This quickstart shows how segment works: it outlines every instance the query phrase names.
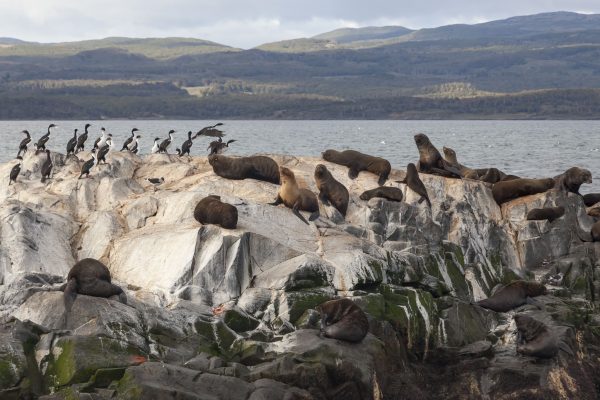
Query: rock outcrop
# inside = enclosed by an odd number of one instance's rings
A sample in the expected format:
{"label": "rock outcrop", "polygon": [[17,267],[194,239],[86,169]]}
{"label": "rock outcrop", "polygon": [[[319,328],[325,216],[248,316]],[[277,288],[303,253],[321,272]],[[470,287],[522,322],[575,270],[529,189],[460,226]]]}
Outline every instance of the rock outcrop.
{"label": "rock outcrop", "polygon": [[[310,158],[272,156],[278,163],[293,170],[300,185],[317,192],[313,177],[315,165],[322,162],[351,193],[345,221],[333,207],[321,205],[321,218],[307,226],[287,208],[266,205],[275,199],[278,186],[254,180],[230,181],[215,175],[204,157],[179,157],[160,154],[141,157],[115,152],[108,155],[108,164],[94,167],[89,179],[77,179],[82,161],[54,153],[55,175],[46,185],[39,182],[40,157],[27,153],[18,183],[8,186],[10,164],[0,165],[0,299],[0,398],[165,399],[405,399],[487,398],[546,399],[597,398],[600,317],[594,309],[600,294],[600,246],[584,241],[592,223],[580,196],[554,191],[525,197],[497,206],[487,183],[420,174],[432,202],[431,209],[403,184],[392,183],[403,178],[404,172],[393,170],[387,184],[403,189],[403,203],[382,199],[360,200],[360,194],[377,186],[377,177],[364,171],[352,182],[345,167]],[[74,262],[90,256],[108,265],[114,281],[126,291],[129,302],[79,295],[66,316],[60,288]],[[351,297],[369,316],[370,332],[360,344],[351,344],[319,336],[316,306],[337,296]],[[520,278],[548,283],[549,294],[538,298],[539,307],[528,304],[508,313],[495,313],[474,305],[501,284]],[[540,361],[516,353],[516,311],[540,320],[557,336],[561,349],[555,358]],[[233,230],[201,225],[192,218],[196,202],[212,193],[238,208],[238,228]],[[554,222],[525,220],[531,208],[565,206],[565,215]],[[147,182],[150,177],[165,177],[165,182],[156,186]]]}

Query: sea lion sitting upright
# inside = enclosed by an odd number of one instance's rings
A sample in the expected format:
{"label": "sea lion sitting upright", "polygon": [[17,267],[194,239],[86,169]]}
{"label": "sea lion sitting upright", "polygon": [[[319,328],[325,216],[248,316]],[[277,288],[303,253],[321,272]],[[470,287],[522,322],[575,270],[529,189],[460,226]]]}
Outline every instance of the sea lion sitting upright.
{"label": "sea lion sitting upright", "polygon": [[308,221],[301,215],[299,211],[307,211],[312,213],[309,219],[311,222],[319,217],[319,207],[316,195],[310,190],[303,188],[299,188],[293,172],[288,168],[281,166],[280,168],[279,166],[281,185],[275,202],[268,204],[273,205],[285,204],[287,208],[292,208],[293,213],[301,220],[308,225]]}
{"label": "sea lion sitting upright", "polygon": [[229,157],[217,154],[210,154],[208,158],[209,163],[217,175],[227,179],[240,180],[250,178],[278,184],[280,183],[280,179],[278,165],[273,159],[265,156],[233,157]]}
{"label": "sea lion sitting upright", "polygon": [[69,272],[67,278],[67,282],[64,288],[64,300],[66,312],[70,311],[77,294],[81,294],[91,296],[108,298],[114,295],[118,295],[121,302],[127,305],[127,297],[120,287],[111,283],[111,279],[110,272],[104,264],[92,258],[86,258],[76,263]]}
{"label": "sea lion sitting upright", "polygon": [[521,178],[513,180],[503,181],[495,183],[492,188],[492,193],[495,201],[499,205],[514,199],[525,196],[544,192],[554,187],[555,183],[554,179],[550,178],[542,179],[530,179]]}
{"label": "sea lion sitting upright", "polygon": [[579,187],[584,183],[592,184],[592,175],[589,170],[576,167],[570,168],[562,174],[555,176],[554,179],[556,183],[556,187],[579,195]]}
{"label": "sea lion sitting upright", "polygon": [[586,207],[590,207],[593,206],[599,202],[600,202],[600,193],[591,193],[583,195],[583,200]]}
{"label": "sea lion sitting upright", "polygon": [[378,183],[381,187],[386,181],[391,171],[391,164],[386,160],[382,158],[368,155],[352,150],[347,150],[340,152],[330,149],[322,153],[322,157],[326,161],[345,166],[349,168],[348,175],[350,179],[356,179],[360,171],[367,171],[379,176]]}
{"label": "sea lion sitting upright", "polygon": [[500,288],[490,297],[486,299],[478,301],[476,304],[484,308],[499,312],[506,312],[527,303],[536,303],[531,299],[534,297],[547,294],[547,290],[544,285],[536,282],[530,282],[521,280],[517,280]]}
{"label": "sea lion sitting upright", "polygon": [[421,172],[435,174],[446,177],[460,178],[461,176],[459,169],[451,165],[445,160],[441,156],[439,152],[425,134],[420,133],[413,136],[419,152],[419,158],[418,171]]}
{"label": "sea lion sitting upright", "polygon": [[516,314],[514,318],[518,331],[517,352],[524,355],[542,358],[552,358],[558,353],[559,347],[559,342],[557,336],[549,329],[547,325],[525,314]]}
{"label": "sea lion sitting upright", "polygon": [[431,202],[429,198],[425,187],[423,183],[419,177],[416,166],[412,163],[407,164],[407,170],[405,178],[401,181],[396,181],[399,183],[403,183],[407,185],[413,191],[421,196],[418,202],[420,203],[425,200],[431,208]]}
{"label": "sea lion sitting upright", "polygon": [[209,195],[201,200],[196,206],[194,210],[194,218],[199,222],[203,224],[212,224],[220,226],[227,229],[237,229],[238,212],[236,207],[230,204],[225,203],[220,200],[220,196],[214,195]]}
{"label": "sea lion sitting upright", "polygon": [[369,322],[363,310],[351,300],[347,298],[328,301],[316,307],[316,309],[321,315],[321,332],[326,337],[342,340],[355,343],[362,341],[367,334],[369,329]]}
{"label": "sea lion sitting upright", "polygon": [[399,188],[386,186],[380,186],[380,187],[363,192],[360,196],[360,199],[368,201],[372,198],[384,198],[391,201],[401,202],[403,199],[403,193]]}
{"label": "sea lion sitting upright", "polygon": [[476,170],[467,167],[459,163],[457,159],[456,153],[453,149],[444,146],[443,148],[444,158],[449,164],[459,170],[462,177],[470,179],[479,179],[479,175]]}
{"label": "sea lion sitting upright", "polygon": [[325,204],[331,202],[336,209],[345,217],[347,210],[349,199],[349,192],[343,184],[336,180],[323,164],[318,164],[315,169],[314,177],[316,185],[320,192],[319,195],[319,199]]}
{"label": "sea lion sitting upright", "polygon": [[551,222],[563,216],[565,212],[565,208],[561,206],[557,207],[537,208],[531,210],[527,213],[526,220],[547,220]]}

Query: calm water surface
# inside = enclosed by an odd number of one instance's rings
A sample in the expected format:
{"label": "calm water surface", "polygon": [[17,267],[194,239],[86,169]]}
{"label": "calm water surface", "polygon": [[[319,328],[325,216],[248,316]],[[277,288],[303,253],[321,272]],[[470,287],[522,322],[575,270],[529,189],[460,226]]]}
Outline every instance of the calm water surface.
{"label": "calm water surface", "polygon": [[[227,153],[233,155],[247,155],[259,152],[313,156],[318,156],[325,148],[353,149],[387,158],[395,168],[404,169],[407,163],[418,161],[418,154],[413,139],[414,134],[420,132],[426,133],[439,150],[445,145],[451,147],[456,151],[460,162],[472,168],[496,166],[506,172],[527,177],[550,177],[560,173],[572,166],[580,166],[591,170],[595,180],[593,184],[582,186],[582,192],[600,192],[600,121],[223,121],[226,135],[224,139],[236,139]],[[5,162],[15,157],[19,143],[23,137],[21,131],[27,128],[36,142],[51,122],[58,125],[47,146],[54,151],[65,152],[66,143],[77,127],[81,132],[86,122],[92,123],[86,149],[99,136],[100,128],[105,127],[113,136],[115,147],[120,148],[134,126],[141,130],[141,153],[149,153],[155,137],[166,138],[170,128],[177,131],[172,151],[186,139],[188,130],[195,131],[219,121],[158,121],[150,120],[144,121],[105,120],[101,121],[0,121],[0,129],[2,140],[0,147],[0,162]],[[195,140],[192,149],[192,155],[206,155],[206,147],[212,139],[203,137]]]}

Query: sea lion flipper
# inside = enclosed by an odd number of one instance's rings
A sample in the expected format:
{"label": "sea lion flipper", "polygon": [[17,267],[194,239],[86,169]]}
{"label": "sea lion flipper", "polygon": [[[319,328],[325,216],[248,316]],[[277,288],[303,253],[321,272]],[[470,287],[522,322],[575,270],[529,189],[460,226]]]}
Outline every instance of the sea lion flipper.
{"label": "sea lion flipper", "polygon": [[348,172],[348,177],[351,179],[356,179],[358,176],[359,172],[358,170],[354,168],[350,168]]}
{"label": "sea lion flipper", "polygon": [[418,199],[418,204],[421,204],[424,200],[425,202],[425,197],[421,196],[419,200]]}
{"label": "sea lion flipper", "polygon": [[282,199],[278,194],[277,197],[275,201],[271,203],[268,203],[268,205],[271,205],[276,206],[282,203],[283,203],[283,200]]}
{"label": "sea lion flipper", "polygon": [[379,186],[383,186],[387,180],[387,178],[386,174],[383,174],[379,176],[378,182]]}
{"label": "sea lion flipper", "polygon": [[321,211],[317,210],[310,215],[309,220],[310,221],[314,221],[320,217],[320,212]]}
{"label": "sea lion flipper", "polygon": [[295,204],[293,208],[292,209],[293,213],[302,221],[306,224],[309,225],[309,223],[302,215],[298,210],[298,204]]}

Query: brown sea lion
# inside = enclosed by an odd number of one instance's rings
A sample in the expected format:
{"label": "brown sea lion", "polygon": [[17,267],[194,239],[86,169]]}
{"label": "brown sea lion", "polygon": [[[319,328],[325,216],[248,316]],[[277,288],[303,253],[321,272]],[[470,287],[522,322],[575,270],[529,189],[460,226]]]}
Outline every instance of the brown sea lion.
{"label": "brown sea lion", "polygon": [[520,197],[544,192],[554,187],[555,183],[554,179],[550,178],[542,179],[530,179],[521,178],[507,181],[501,181],[494,184],[492,188],[492,192],[494,199],[498,205]]}
{"label": "brown sea lion", "polygon": [[565,212],[565,208],[561,206],[556,207],[536,208],[531,210],[527,213],[526,220],[547,220],[551,222],[563,216]]}
{"label": "brown sea lion", "polygon": [[596,222],[592,225],[591,232],[592,241],[596,242],[600,241],[600,221]]}
{"label": "brown sea lion", "polygon": [[368,155],[352,150],[347,150],[340,152],[330,149],[322,153],[322,157],[326,161],[345,166],[349,168],[348,175],[350,179],[356,179],[360,171],[367,171],[379,176],[378,184],[383,185],[386,181],[391,171],[391,164],[386,159]]}
{"label": "brown sea lion", "polygon": [[542,358],[552,358],[558,353],[559,347],[559,342],[557,336],[549,329],[547,325],[525,314],[516,314],[514,318],[518,331],[517,352],[524,355]]}
{"label": "brown sea lion", "polygon": [[361,308],[348,298],[339,299],[328,301],[316,307],[316,309],[321,315],[321,331],[325,337],[337,339],[355,343],[362,341],[367,334],[369,329],[369,323],[366,315]]}
{"label": "brown sea lion", "polygon": [[419,156],[418,171],[421,172],[435,174],[447,177],[451,177],[460,178],[461,176],[459,169],[451,165],[445,160],[441,156],[439,152],[425,134],[420,133],[413,136],[419,152]]}
{"label": "brown sea lion", "polygon": [[484,308],[499,312],[506,312],[527,303],[536,303],[531,299],[534,297],[546,294],[547,290],[544,285],[536,282],[532,282],[517,280],[500,288],[490,297],[486,299],[478,301],[476,304]]}
{"label": "brown sea lion", "polygon": [[360,196],[360,199],[367,201],[373,198],[384,198],[391,201],[401,202],[403,199],[403,193],[401,189],[394,187],[384,186],[380,186],[380,187],[363,192]]}
{"label": "brown sea lion", "polygon": [[319,217],[319,208],[316,195],[310,190],[298,187],[294,173],[288,168],[281,166],[279,168],[281,185],[275,202],[268,204],[277,206],[276,205],[283,203],[286,207],[291,208],[294,214],[307,225],[308,221],[301,215],[299,211],[307,211],[312,213],[309,219],[311,222]]}
{"label": "brown sea lion", "polygon": [[229,157],[217,154],[208,155],[208,160],[214,171],[217,175],[227,179],[240,180],[250,178],[278,184],[280,183],[280,179],[278,165],[273,159],[265,156],[233,157]]}
{"label": "brown sea lion", "polygon": [[591,193],[583,195],[583,200],[586,207],[590,207],[600,202],[600,193]]}
{"label": "brown sea lion", "polygon": [[194,218],[199,222],[203,224],[212,224],[220,226],[227,229],[236,229],[237,226],[238,214],[237,208],[231,204],[225,203],[220,200],[220,196],[214,195],[209,195],[201,200],[195,207],[194,212]]}
{"label": "brown sea lion", "polygon": [[330,203],[344,216],[346,215],[349,199],[349,193],[347,189],[343,184],[336,180],[324,165],[318,164],[315,169],[314,177],[316,185],[320,192],[319,194],[319,198],[323,203],[327,205]]}
{"label": "brown sea lion", "polygon": [[110,272],[106,266],[97,260],[90,258],[86,258],[76,263],[69,272],[67,278],[67,282],[64,288],[64,300],[66,312],[70,311],[77,294],[107,298],[117,294],[121,302],[127,305],[127,297],[120,287],[111,283],[111,279]]}
{"label": "brown sea lion", "polygon": [[600,207],[594,207],[587,210],[587,215],[594,218],[600,218]]}
{"label": "brown sea lion", "polygon": [[567,191],[572,193],[579,194],[579,187],[584,183],[592,184],[592,175],[589,170],[576,167],[570,168],[562,174],[555,176],[554,179],[556,183],[556,188],[560,188]]}
{"label": "brown sea lion", "polygon": [[448,163],[459,170],[462,177],[470,179],[479,179],[479,175],[476,170],[467,167],[459,163],[457,159],[456,153],[453,149],[444,146],[443,148],[444,158]]}
{"label": "brown sea lion", "polygon": [[396,181],[399,183],[403,183],[407,185],[413,191],[421,196],[418,202],[421,203],[424,199],[428,204],[431,208],[431,203],[424,185],[420,178],[416,167],[412,162],[407,165],[407,170],[405,178],[401,181]]}

